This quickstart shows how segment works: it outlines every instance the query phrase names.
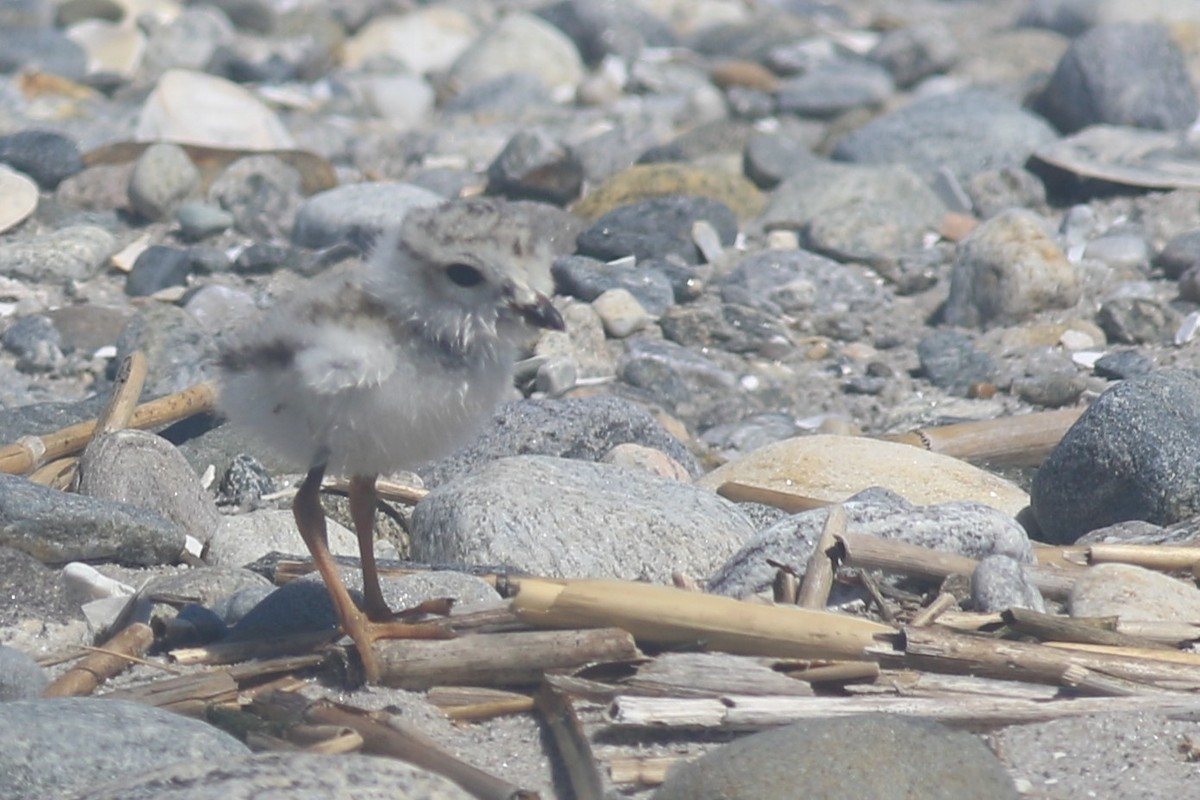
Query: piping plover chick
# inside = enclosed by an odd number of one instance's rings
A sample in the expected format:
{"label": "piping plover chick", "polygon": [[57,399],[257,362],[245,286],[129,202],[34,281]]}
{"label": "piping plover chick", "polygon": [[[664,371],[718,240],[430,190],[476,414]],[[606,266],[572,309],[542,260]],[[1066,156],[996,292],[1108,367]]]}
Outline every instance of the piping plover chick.
{"label": "piping plover chick", "polygon": [[[226,416],[307,474],[292,506],[297,526],[331,595],[341,625],[357,646],[368,682],[378,682],[381,672],[371,642],[389,635],[390,612],[380,590],[373,550],[376,477],[445,455],[469,438],[512,385],[512,369],[519,345],[531,336],[531,328],[564,329],[563,319],[549,300],[551,248],[532,231],[528,216],[496,199],[469,199],[409,211],[398,227],[382,236],[362,268],[321,277],[293,298],[279,303],[222,347],[219,404]],[[325,518],[317,495],[325,471],[349,477],[350,510],[361,552],[365,613],[355,605],[343,583],[328,548]]]}

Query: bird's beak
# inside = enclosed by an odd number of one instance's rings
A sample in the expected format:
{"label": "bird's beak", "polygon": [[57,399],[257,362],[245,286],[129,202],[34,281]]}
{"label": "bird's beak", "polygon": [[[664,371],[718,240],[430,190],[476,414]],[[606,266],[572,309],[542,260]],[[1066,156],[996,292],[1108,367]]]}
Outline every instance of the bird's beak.
{"label": "bird's beak", "polygon": [[507,288],[506,293],[509,305],[524,321],[532,326],[560,331],[565,330],[565,324],[561,315],[551,302],[550,298],[543,294],[527,287],[510,284]]}

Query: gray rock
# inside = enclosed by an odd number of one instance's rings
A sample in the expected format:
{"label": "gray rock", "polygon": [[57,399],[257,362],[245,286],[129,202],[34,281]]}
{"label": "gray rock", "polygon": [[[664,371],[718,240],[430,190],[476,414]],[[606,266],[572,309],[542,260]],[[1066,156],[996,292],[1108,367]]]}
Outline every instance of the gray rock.
{"label": "gray rock", "polygon": [[184,301],[182,308],[197,321],[204,330],[211,334],[216,335],[232,328],[257,313],[258,307],[251,295],[245,291],[216,283],[210,283],[189,294]]}
{"label": "gray rock", "polygon": [[56,131],[33,129],[27,129],[0,136],[0,163],[6,163],[14,169],[29,176],[44,190],[54,190],[62,180],[81,171],[84,167],[78,145],[74,140]]}
{"label": "gray rock", "polygon": [[538,9],[536,13],[572,39],[586,64],[593,67],[607,55],[614,55],[627,62],[633,61],[645,47],[672,47],[678,43],[671,26],[631,0],[609,0],[599,3],[588,0],[563,0]]}
{"label": "gray rock", "polygon": [[264,800],[269,797],[287,797],[299,800],[326,798],[341,800],[470,800],[471,796],[447,779],[399,760],[355,754],[328,755],[304,752],[274,752],[181,763],[128,776],[90,789],[84,797],[100,800]]}
{"label": "gray rock", "polygon": [[159,245],[151,245],[138,256],[126,280],[125,293],[131,297],[149,296],[165,288],[185,286],[192,269],[192,261],[187,251],[177,248]]}
{"label": "gray rock", "polygon": [[87,71],[87,56],[83,49],[61,31],[48,27],[19,28],[0,25],[0,74],[14,73],[23,70],[46,72],[73,80],[81,79]]}
{"label": "gray rock", "polygon": [[[737,386],[738,375],[693,349],[673,342],[640,336],[626,340],[626,350],[618,364],[618,375],[625,383],[645,391],[658,402],[682,416],[695,417],[703,407],[712,405],[717,398],[724,398]],[[669,323],[669,318],[664,318],[663,322]]]}
{"label": "gray rock", "polygon": [[1057,32],[1067,37],[1076,37],[1099,22],[1100,0],[1032,0],[1017,18],[1017,25],[1030,27],[1043,28]]}
{"label": "gray rock", "polygon": [[513,73],[523,73],[534,77],[550,92],[562,95],[572,92],[584,75],[583,63],[572,41],[545,20],[523,12],[516,12],[504,16],[475,40],[456,60],[450,68],[448,77],[455,85],[465,88],[477,87],[499,77]]}
{"label": "gray rock", "polygon": [[0,337],[0,343],[7,350],[17,356],[17,367],[20,371],[29,373],[50,372],[62,366],[64,359],[62,336],[48,316],[37,314],[18,319]]}
{"label": "gray rock", "polygon": [[0,644],[0,703],[10,701],[35,699],[40,697],[49,682],[46,672],[30,655],[11,647]]}
{"label": "gray rock", "polygon": [[643,406],[609,395],[558,400],[522,400],[502,405],[473,442],[449,457],[418,470],[427,486],[433,487],[468,474],[483,464],[507,456],[532,454],[599,462],[615,445],[630,442],[661,450],[685,466],[693,476],[699,475],[699,466],[685,446],[658,423]]}
{"label": "gray rock", "polygon": [[930,76],[946,70],[953,66],[960,56],[960,48],[953,34],[944,24],[936,20],[928,20],[884,33],[874,48],[868,53],[868,57],[885,67],[891,74],[897,86],[907,88]]}
{"label": "gray rock", "polygon": [[799,432],[796,419],[790,414],[776,412],[753,414],[734,422],[716,425],[704,431],[700,438],[706,444],[711,447],[727,462],[739,456],[751,452],[769,444],[796,436]]}
{"label": "gray rock", "polygon": [[121,331],[135,312],[129,307],[94,304],[72,305],[50,310],[45,313],[53,322],[62,339],[65,352],[75,351],[90,354],[101,348],[115,343]]}
{"label": "gray rock", "polygon": [[1075,578],[1068,600],[1068,612],[1075,617],[1117,617],[1122,621],[1155,621],[1188,624],[1200,614],[1200,592],[1194,584],[1184,582],[1160,572],[1129,564],[1106,563],[1091,566]]}
{"label": "gray rock", "polygon": [[165,439],[150,432],[130,429],[113,432],[93,440],[84,451],[79,461],[79,492],[83,495],[125,503],[155,512],[179,526],[200,542],[207,542],[222,521],[214,501],[184,457]]}
{"label": "gray rock", "polygon": [[1055,140],[1057,135],[1044,120],[998,94],[991,91],[972,89],[916,101],[870,122],[844,136],[834,148],[833,158],[863,164],[905,164],[922,177],[931,178],[942,168],[947,168],[964,184],[979,171],[1023,165],[1036,149]]}
{"label": "gray rock", "polygon": [[1184,370],[1166,370],[1120,382],[1100,396],[1068,431],[1034,476],[1030,504],[1047,543],[1070,544],[1091,530],[1125,520],[1141,519],[1157,524],[1169,524],[1200,513],[1200,444],[1193,433],[1200,427],[1200,374]]}
{"label": "gray rock", "polygon": [[809,162],[819,160],[806,143],[785,133],[756,132],[747,141],[743,156],[743,165],[745,173],[756,185],[765,190],[773,189],[784,180],[797,172],[804,170]]}
{"label": "gray rock", "polygon": [[1166,277],[1176,279],[1183,275],[1188,269],[1200,263],[1200,229],[1185,232],[1171,238],[1154,259],[1153,264],[1164,272]]}
{"label": "gray rock", "polygon": [[257,242],[247,247],[239,253],[233,264],[233,271],[242,275],[257,275],[268,274],[284,268],[293,268],[297,265],[298,261],[295,251],[288,247],[261,242]]}
{"label": "gray rock", "polygon": [[1095,320],[1111,341],[1127,344],[1162,344],[1170,342],[1181,320],[1179,313],[1165,303],[1154,297],[1130,295],[1120,295],[1102,302]]}
{"label": "gray rock", "polygon": [[1038,110],[1064,132],[1073,132],[1093,124],[1111,124],[1163,130],[1187,129],[1200,112],[1200,105],[1189,75],[1186,60],[1165,27],[1159,24],[1116,23],[1098,25],[1075,39],[1059,62],[1049,83],[1037,101]]}
{"label": "gray rock", "polygon": [[535,108],[552,108],[555,104],[550,92],[537,76],[523,72],[509,72],[469,87],[449,100],[441,109],[445,115],[494,115],[503,119],[512,118],[523,119]]}
{"label": "gray rock", "polygon": [[[787,325],[781,321],[779,311],[732,302],[702,301],[672,308],[659,320],[665,339],[687,346],[697,355],[706,348],[713,347],[725,352],[758,354],[768,358],[779,359],[794,351],[795,344]],[[643,354],[645,340],[638,344]],[[635,351],[631,350],[626,355],[632,357]]]}
{"label": "gray rock", "polygon": [[1026,169],[1016,166],[1008,166],[995,169],[987,169],[977,172],[970,177],[964,187],[975,213],[982,219],[989,219],[1011,208],[1039,209],[1047,204],[1046,188],[1041,179]]}
{"label": "gray rock", "polygon": [[702,256],[693,239],[692,226],[699,220],[708,221],[716,230],[723,245],[732,245],[738,230],[736,217],[726,204],[708,198],[684,196],[672,196],[651,199],[614,209],[601,217],[578,236],[578,254],[608,261],[632,255],[639,259],[664,258],[675,255],[687,264],[701,263]]}
{"label": "gray rock", "polygon": [[440,204],[445,198],[409,183],[375,183],[349,184],[316,194],[304,201],[296,213],[290,240],[300,247],[323,248],[345,241],[372,241],[382,230],[398,224],[407,210],[416,207],[427,207]]}
{"label": "gray rock", "polygon": [[1040,311],[1056,308],[1069,308],[1079,300],[1082,292],[1082,276],[1078,266],[1070,262],[1043,225],[1041,218],[1026,209],[1012,209],[984,222],[959,244],[951,279],[950,293],[945,308],[945,321],[953,325],[973,327],[985,324],[1019,322]]}
{"label": "gray rock", "polygon": [[826,317],[844,316],[849,312],[877,311],[888,303],[888,296],[871,273],[853,264],[840,264],[826,257],[804,250],[769,250],[741,259],[731,271],[717,282],[723,301],[756,307],[775,315],[804,317],[800,325],[811,322],[810,330],[822,327],[816,320]]}
{"label": "gray rock", "polygon": [[57,573],[32,556],[15,548],[0,543],[0,597],[20,598],[20,603],[0,603],[0,626],[9,627],[27,620],[35,620],[39,628],[48,622],[61,624],[79,618],[79,605],[68,598],[64,585]]}
{"label": "gray rock", "polygon": [[0,475],[0,544],[21,550],[46,563],[109,560],[131,565],[142,566],[175,562],[184,548],[184,530],[155,513],[123,503],[97,499],[46,488],[16,476]]}
{"label": "gray rock", "polygon": [[[327,631],[335,638],[339,620],[324,584],[319,581],[295,580],[277,588],[265,596],[252,608],[245,612],[229,632],[226,641],[251,641],[297,634]],[[354,588],[351,595],[361,607],[361,592]],[[345,579],[351,570],[341,570]]]}
{"label": "gray rock", "polygon": [[103,269],[107,260],[117,249],[116,240],[107,230],[91,225],[76,225],[65,227],[31,239],[0,244],[0,275],[38,282],[63,282],[75,280],[86,280],[93,277]]}
{"label": "gray rock", "polygon": [[1122,380],[1148,374],[1154,370],[1154,363],[1150,358],[1135,350],[1120,350],[1106,354],[1098,359],[1094,365],[1094,370],[1097,376],[1112,380]]}
{"label": "gray rock", "polygon": [[927,335],[916,345],[921,372],[930,382],[954,395],[967,396],[972,385],[996,380],[997,367],[991,356],[976,347],[970,336],[958,331],[941,329]]}
{"label": "gray rock", "polygon": [[242,453],[235,457],[222,477],[219,486],[219,492],[222,502],[238,506],[254,505],[259,502],[260,498],[275,491],[275,483],[269,472],[262,463],[249,454]]}
{"label": "gray rock", "polygon": [[857,108],[879,106],[894,93],[895,87],[889,72],[873,62],[856,59],[839,59],[783,82],[775,93],[776,109],[779,114],[795,114],[803,117],[827,119]]}
{"label": "gray rock", "polygon": [[[974,734],[952,730],[936,722],[887,714],[874,714],[848,717],[810,719],[742,738],[672,770],[653,800],[748,800],[769,797],[795,797],[799,786],[807,798],[839,798],[851,796],[865,800],[956,800],[967,797],[983,800],[1016,800],[1019,796],[1011,778],[986,744]],[[871,742],[866,748],[847,747],[848,742]]]}
{"label": "gray rock", "polygon": [[136,702],[95,698],[54,698],[0,703],[0,797],[69,797],[123,774],[128,775],[183,762],[223,764],[227,759],[248,754],[248,749],[231,736],[203,722]]}
{"label": "gray rock", "polygon": [[152,81],[168,69],[177,68],[192,70],[202,70],[207,66],[219,47],[231,45],[234,41],[235,33],[232,23],[217,7],[202,6],[184,9],[168,23],[157,26],[147,39],[145,52],[142,58],[140,73],[146,79]]}
{"label": "gray rock", "polygon": [[769,229],[793,229],[806,232],[809,247],[845,261],[874,262],[892,260],[898,252],[919,248],[928,232],[939,229],[946,209],[941,200],[917,174],[903,164],[853,165],[822,161],[814,161],[781,183],[775,190],[762,217],[762,224]]}
{"label": "gray rock", "polygon": [[568,255],[556,259],[552,267],[552,272],[558,292],[575,297],[588,303],[610,289],[621,288],[630,292],[649,313],[659,316],[675,303],[674,290],[670,279],[665,272],[654,267],[655,261],[641,262],[635,265],[607,264],[596,259]]}
{"label": "gray rock", "polygon": [[1045,613],[1045,602],[1032,577],[1021,563],[1006,555],[997,554],[983,558],[971,576],[971,598],[974,609],[981,612],[997,612],[1016,607]]}
{"label": "gray rock", "polygon": [[274,588],[270,581],[258,573],[239,567],[213,566],[202,566],[181,572],[157,576],[146,582],[139,590],[140,595],[167,595],[206,605],[214,605],[222,599],[249,588],[265,588],[269,590]]}
{"label": "gray rock", "polygon": [[610,465],[541,456],[519,456],[495,461],[469,476],[438,487],[417,505],[412,522],[412,551],[415,558],[439,563],[502,564],[535,574],[564,577],[607,577],[668,582],[673,571],[696,575],[707,574],[731,554],[752,531],[751,523],[732,504],[712,493],[678,481]]}
{"label": "gray rock", "polygon": [[167,218],[177,204],[189,195],[199,182],[200,175],[188,154],[182,147],[171,143],[155,143],[148,147],[135,162],[128,188],[129,201],[135,211],[150,220],[161,220]]}
{"label": "gray rock", "polygon": [[211,377],[216,356],[216,345],[213,337],[194,317],[178,307],[165,304],[152,304],[144,307],[130,320],[116,341],[118,361],[135,350],[141,350],[147,359],[147,377],[144,392],[151,396],[163,395],[182,390]]}
{"label": "gray rock", "polygon": [[[996,554],[1007,555],[1023,563],[1032,563],[1032,546],[1024,530],[1015,520],[998,510],[972,502],[951,502],[928,506],[914,506],[886,489],[872,488],[843,502],[852,531],[978,558]],[[741,597],[770,588],[776,570],[767,560],[792,566],[800,575],[822,532],[828,509],[817,509],[786,517],[758,532],[710,578],[708,587],[711,592]]]}
{"label": "gray rock", "polygon": [[545,128],[537,127],[516,132],[488,167],[487,174],[490,192],[514,199],[527,199],[559,204],[565,204],[578,197],[583,183],[583,166],[568,147],[551,135]]}
{"label": "gray rock", "polygon": [[[270,552],[301,553],[305,551],[305,546],[298,532],[291,512],[287,510],[263,508],[246,513],[222,517],[220,524],[208,542],[207,557],[210,564],[235,568],[250,563]],[[328,520],[328,535],[330,550],[336,555],[358,555],[357,540],[353,533],[337,522]]]}
{"label": "gray rock", "polygon": [[236,220],[233,214],[215,204],[204,202],[184,202],[175,209],[175,217],[180,226],[181,237],[189,241],[198,241],[220,233],[231,227]]}
{"label": "gray rock", "polygon": [[233,225],[241,232],[258,240],[286,240],[293,231],[293,226],[303,202],[302,189],[303,179],[298,170],[277,157],[269,155],[254,155],[239,159],[228,166],[214,181],[208,192],[209,201],[218,205],[233,216]]}
{"label": "gray rock", "polygon": [[1150,246],[1145,237],[1140,233],[1112,233],[1094,239],[1087,243],[1083,255],[1085,259],[1096,260],[1121,273],[1130,274],[1148,271],[1150,259]]}

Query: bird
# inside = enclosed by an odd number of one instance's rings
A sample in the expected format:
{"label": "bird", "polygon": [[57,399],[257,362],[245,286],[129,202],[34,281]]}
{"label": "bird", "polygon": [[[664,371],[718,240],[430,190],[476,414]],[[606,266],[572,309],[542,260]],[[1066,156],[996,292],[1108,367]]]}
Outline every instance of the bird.
{"label": "bird", "polygon": [[[563,318],[552,302],[552,243],[522,206],[491,198],[469,198],[409,210],[397,225],[382,234],[363,263],[318,277],[291,298],[279,302],[221,342],[218,360],[218,407],[225,417],[306,475],[292,504],[296,525],[329,592],[341,627],[356,645],[367,683],[378,683],[382,670],[372,642],[393,635],[392,615],[381,592],[373,547],[377,476],[414,467],[451,453],[477,431],[512,387],[514,363],[521,346],[529,342],[537,329],[565,330]],[[360,610],[346,589],[329,550],[319,488],[326,473],[349,477],[349,506],[361,557],[364,604]]]}

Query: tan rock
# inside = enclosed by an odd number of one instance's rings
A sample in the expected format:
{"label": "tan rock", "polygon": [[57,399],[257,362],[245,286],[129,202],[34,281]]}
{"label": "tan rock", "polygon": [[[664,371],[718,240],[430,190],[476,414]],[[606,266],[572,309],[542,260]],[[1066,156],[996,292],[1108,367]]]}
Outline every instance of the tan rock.
{"label": "tan rock", "polygon": [[1122,620],[1163,621],[1193,623],[1200,619],[1200,591],[1195,586],[1155,571],[1136,566],[1116,563],[1091,566],[1076,579],[1068,601],[1070,615],[1078,617],[1097,617],[1116,616]]}
{"label": "tan rock", "polygon": [[662,163],[633,166],[612,176],[578,202],[571,211],[584,219],[593,220],[618,207],[654,198],[675,195],[686,195],[704,197],[723,202],[742,220],[757,215],[766,203],[761,192],[743,176],[679,164]]}
{"label": "tan rock", "polygon": [[870,486],[884,486],[917,505],[928,505],[952,501],[975,501],[1014,515],[1029,504],[1029,496],[1016,485],[964,461],[911,446],[862,437],[816,435],[787,439],[761,448],[702,477],[697,483],[714,490],[727,481],[734,481],[837,503]]}
{"label": "tan rock", "polygon": [[280,120],[270,108],[243,87],[213,75],[182,69],[174,69],[166,71],[143,105],[135,133],[137,141],[165,141],[250,150],[287,149],[293,147],[293,140]]}
{"label": "tan rock", "polygon": [[4,167],[0,167],[0,232],[6,231],[24,221],[36,210],[39,200],[38,188],[34,181],[23,174]]}

